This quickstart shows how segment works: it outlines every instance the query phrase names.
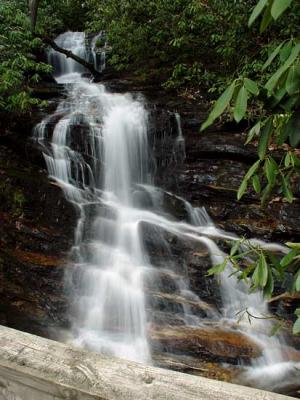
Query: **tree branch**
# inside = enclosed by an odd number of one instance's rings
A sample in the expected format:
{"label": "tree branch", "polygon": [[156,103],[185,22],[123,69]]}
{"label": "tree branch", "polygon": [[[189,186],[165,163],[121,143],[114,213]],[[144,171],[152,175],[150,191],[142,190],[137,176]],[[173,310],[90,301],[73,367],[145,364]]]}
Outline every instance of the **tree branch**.
{"label": "tree branch", "polygon": [[292,294],[287,292],[285,292],[268,300],[268,302],[269,304],[279,300],[285,300],[289,301],[298,300],[300,299],[300,293],[296,293]]}
{"label": "tree branch", "polygon": [[95,69],[94,65],[88,62],[82,58],[73,53],[69,50],[67,50],[57,45],[54,40],[51,39],[47,37],[38,37],[45,43],[50,46],[56,51],[66,55],[67,58],[71,58],[77,62],[85,67],[95,78],[99,78],[101,75],[101,73]]}

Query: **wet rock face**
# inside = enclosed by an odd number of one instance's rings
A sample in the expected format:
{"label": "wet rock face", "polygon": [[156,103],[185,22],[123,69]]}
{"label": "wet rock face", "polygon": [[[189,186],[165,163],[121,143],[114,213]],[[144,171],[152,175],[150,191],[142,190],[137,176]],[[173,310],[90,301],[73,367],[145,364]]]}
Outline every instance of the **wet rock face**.
{"label": "wet rock face", "polygon": [[[150,285],[160,293],[173,294],[175,303],[184,303],[184,296],[180,293],[189,287],[199,297],[198,301],[186,296],[185,301],[195,306],[195,313],[201,317],[207,316],[207,310],[210,307],[220,306],[221,302],[219,290],[217,282],[213,277],[206,276],[208,270],[211,266],[211,262],[206,248],[202,244],[184,240],[159,228],[143,223],[141,227],[144,247],[149,258],[150,262],[154,269],[151,273],[152,277],[152,282],[148,282],[146,276],[146,288]],[[165,302],[168,303],[172,302],[172,298],[160,296],[161,303]],[[175,286],[175,281],[182,281],[182,287]],[[207,307],[206,310],[200,303],[199,299],[206,303]],[[164,309],[169,307],[160,304]],[[180,295],[180,301],[177,299]]]}
{"label": "wet rock face", "polygon": [[178,123],[176,120],[175,113],[171,112],[166,109],[162,109],[150,104],[148,105],[149,111],[148,121],[149,125],[148,135],[149,145],[152,151],[151,155],[152,167],[152,173],[156,178],[157,181],[164,182],[163,188],[169,185],[174,182],[174,176],[179,167],[182,165],[185,155],[184,150],[177,141],[178,137]]}
{"label": "wet rock face", "polygon": [[194,328],[190,327],[172,328],[162,328],[158,327],[150,331],[150,338],[153,345],[154,353],[156,348],[156,343],[158,343],[158,348],[176,354],[183,354],[199,358],[204,361],[217,361],[222,362],[226,361],[232,364],[238,363],[240,359],[248,360],[259,357],[261,353],[261,350],[256,343],[240,333],[228,330],[228,331],[223,328],[204,327]]}
{"label": "wet rock face", "polygon": [[[154,102],[158,102],[157,109],[167,109],[174,112],[178,112],[181,116],[182,129],[186,148],[186,156],[183,162],[174,162],[169,164],[164,161],[164,152],[154,150],[154,156],[157,167],[155,182],[159,186],[187,199],[194,206],[205,206],[214,221],[221,227],[238,235],[255,236],[271,240],[282,241],[287,239],[298,241],[300,237],[300,200],[296,199],[292,205],[281,201],[274,202],[262,210],[258,197],[253,190],[240,201],[236,200],[237,190],[245,173],[257,158],[257,148],[252,145],[244,146],[246,138],[242,130],[235,127],[213,127],[202,133],[198,131],[207,114],[207,110],[205,106],[189,100],[169,98],[152,92],[150,87],[148,97]],[[165,136],[161,134],[161,143],[165,141]],[[160,139],[156,137],[157,149]],[[280,156],[275,153],[275,158]]]}
{"label": "wet rock face", "polygon": [[229,367],[216,362],[202,360],[198,358],[185,355],[177,355],[166,353],[157,353],[153,355],[153,360],[156,366],[163,368],[171,369],[177,371],[218,380],[229,382],[233,382],[241,373],[241,368],[233,365]]}
{"label": "wet rock face", "polygon": [[[0,146],[0,323],[23,330],[47,336],[53,336],[53,332],[69,326],[67,294],[65,290],[64,277],[68,268],[68,253],[72,245],[77,212],[65,199],[61,189],[49,182],[39,150],[25,137],[21,140],[15,135],[9,142],[9,147]],[[205,206],[218,226],[241,235],[280,240],[300,238],[300,206],[297,201],[291,205],[276,202],[263,211],[257,198],[253,192],[241,202],[236,202],[236,193],[243,175],[256,157],[255,148],[244,149],[244,137],[240,133],[218,130],[200,135],[198,130],[204,115],[203,111],[191,112],[185,101],[180,100],[170,107],[165,104],[149,107],[150,132],[149,137],[152,150],[152,166],[157,185],[187,199],[194,206]],[[220,295],[217,280],[207,276],[207,271],[211,266],[207,251],[203,246],[183,240],[163,230],[144,223],[140,227],[143,237],[143,244],[154,270],[144,277],[149,334],[153,349],[153,360],[160,366],[230,381],[238,370],[236,364],[240,358],[247,364],[250,358],[259,356],[260,349],[237,331],[221,330],[219,326],[203,326],[197,330],[184,326],[191,314],[202,322],[213,313],[217,313],[221,306]],[[165,213],[179,220],[187,220],[188,216],[182,200],[165,192],[161,199],[161,207]],[[79,118],[70,133],[73,149],[80,150],[86,162],[91,162],[89,149],[85,147],[86,125],[84,118]],[[181,112],[183,129],[186,145],[186,159],[175,145],[178,129],[174,115],[169,109]],[[137,204],[143,195],[145,205],[151,207],[151,201],[137,190]],[[280,299],[276,306],[284,318],[287,312],[281,307]],[[103,216],[109,220],[111,210],[102,209]],[[230,363],[230,368],[219,367],[221,362]],[[194,297],[186,290],[187,286],[195,293]],[[91,216],[96,211],[91,209]]]}
{"label": "wet rock face", "polygon": [[41,170],[6,147],[0,146],[0,253],[0,323],[23,330],[45,335],[53,326],[66,324],[66,309],[67,305],[64,293],[63,284],[64,269],[67,263],[68,253],[73,240],[74,225],[76,221],[76,210],[66,201],[60,188],[50,183],[45,170]]}
{"label": "wet rock face", "polygon": [[[282,242],[289,241],[299,241],[300,213],[300,202],[297,198],[292,205],[282,201],[274,202],[262,209],[258,196],[252,191],[240,201],[236,200],[237,191],[245,173],[257,158],[257,149],[253,146],[244,147],[245,135],[237,130],[212,129],[200,135],[199,128],[206,115],[199,110],[192,111],[194,106],[186,103],[172,105],[169,101],[170,109],[181,113],[183,131],[186,147],[186,157],[183,163],[164,163],[164,152],[153,151],[157,164],[156,184],[162,188],[186,199],[195,207],[205,207],[216,224],[227,231],[248,237],[259,237],[263,239]],[[168,242],[171,258],[176,265],[181,267],[181,271],[188,280],[190,287],[201,299],[209,304],[213,304],[217,311],[221,305],[218,288],[214,279],[210,280],[206,275],[210,260],[203,255],[203,249],[198,249],[175,238],[169,238],[163,233],[164,240]],[[172,368],[185,363],[178,359],[180,349],[195,360],[188,362],[189,366],[196,365],[195,356],[197,352],[194,341],[188,334],[183,341],[174,339],[172,335],[180,324],[180,320],[171,319],[170,315],[181,315],[177,308],[172,313],[169,297],[159,294],[159,307],[165,307],[166,311],[161,310],[157,320],[159,326],[163,325],[163,320],[168,321],[168,325],[172,327],[166,335],[171,340],[156,337],[161,346],[156,348],[163,366],[167,365]],[[278,299],[271,309],[287,321],[289,333],[294,319],[293,312],[299,305],[299,299],[291,299],[288,304],[284,299]],[[169,198],[164,196],[164,208],[179,220],[187,220],[186,211],[176,196]],[[146,239],[146,246],[154,263],[164,265],[157,260],[163,244],[159,235],[152,239]],[[288,340],[295,346],[300,346],[294,338]],[[242,349],[241,341],[236,347]],[[166,314],[165,318],[160,317],[162,312]],[[233,361],[223,355],[229,363]],[[202,359],[206,357],[202,354],[198,356]],[[202,318],[205,314],[197,314]],[[160,107],[166,107],[165,103]]]}
{"label": "wet rock face", "polygon": [[165,168],[175,162],[174,155],[175,140],[178,133],[177,128],[176,121],[173,113],[171,113],[166,110],[152,109],[150,107],[148,121],[149,119],[149,127],[148,134],[150,147],[151,147],[155,156],[156,160],[156,166],[159,171],[161,168]]}
{"label": "wet rock face", "polygon": [[[26,261],[14,254],[10,258],[6,253],[0,265],[1,270],[0,274],[1,278],[1,306],[0,310],[1,320],[1,324],[5,325],[36,334],[47,336],[51,335],[51,330],[57,329],[57,326],[66,326],[67,306],[63,293],[63,277],[64,275],[63,260],[56,260],[60,265],[49,265],[52,260],[46,260],[46,265],[41,264],[41,260],[36,259],[40,254],[34,254],[26,252]],[[30,258],[30,255],[34,257],[33,262]],[[44,257],[44,261],[48,257]]]}

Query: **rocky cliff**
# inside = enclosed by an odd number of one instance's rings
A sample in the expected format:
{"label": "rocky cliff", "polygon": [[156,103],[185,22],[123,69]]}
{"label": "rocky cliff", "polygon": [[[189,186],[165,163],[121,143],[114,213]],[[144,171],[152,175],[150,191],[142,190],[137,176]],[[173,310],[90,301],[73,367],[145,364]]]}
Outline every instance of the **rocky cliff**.
{"label": "rocky cliff", "polygon": [[[61,189],[53,182],[49,181],[40,151],[31,141],[32,128],[41,116],[23,121],[2,123],[0,137],[0,278],[0,324],[50,337],[57,337],[57,332],[69,326],[67,294],[64,287],[64,276],[66,269],[71,267],[68,263],[68,253],[73,241],[77,210],[65,200]],[[164,208],[181,220],[187,219],[185,207],[179,197],[184,196],[193,206],[204,206],[217,225],[229,231],[248,236],[281,241],[300,239],[300,203],[298,199],[291,205],[278,200],[262,210],[255,194],[250,192],[240,203],[236,199],[236,193],[243,175],[256,156],[255,147],[244,147],[245,136],[235,127],[216,127],[203,134],[198,133],[207,108],[192,99],[174,97],[148,87],[142,88],[127,80],[108,81],[107,86],[116,91],[143,91],[147,100],[151,124],[149,134],[153,152],[153,166],[156,176],[156,183],[166,191],[172,191],[178,198],[165,192],[163,196]],[[143,224],[144,243],[152,262],[157,268],[157,280],[145,282],[149,318],[151,322],[149,333],[156,363],[162,366],[226,380],[233,380],[238,359],[248,360],[261,354],[258,346],[245,336],[216,324],[209,327],[196,329],[184,327],[180,317],[181,308],[189,306],[199,318],[204,318],[220,306],[217,280],[205,275],[210,263],[206,249],[193,243],[183,242],[174,236],[155,230],[151,226]],[[176,266],[173,272],[189,283],[193,291],[201,298],[201,302],[192,298],[179,296],[172,284],[173,279],[159,269],[170,261],[170,254],[165,254],[160,244],[162,239],[167,241],[171,250],[171,262]],[[292,317],[293,310],[299,300],[286,297],[272,303],[273,309],[288,320]],[[185,154],[174,145],[178,133],[174,112],[180,112],[185,144]],[[224,361],[232,365],[231,369],[220,367],[219,363]],[[300,359],[299,354],[294,351],[294,358]],[[290,330],[291,321],[286,324]]]}

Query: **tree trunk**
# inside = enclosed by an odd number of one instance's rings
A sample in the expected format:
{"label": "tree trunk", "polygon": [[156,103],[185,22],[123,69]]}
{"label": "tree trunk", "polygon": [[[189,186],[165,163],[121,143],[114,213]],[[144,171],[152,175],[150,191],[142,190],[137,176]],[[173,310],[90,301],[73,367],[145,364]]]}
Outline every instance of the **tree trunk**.
{"label": "tree trunk", "polygon": [[29,10],[31,21],[31,25],[32,33],[33,31],[34,33],[37,20],[38,8],[40,0],[29,0]]}

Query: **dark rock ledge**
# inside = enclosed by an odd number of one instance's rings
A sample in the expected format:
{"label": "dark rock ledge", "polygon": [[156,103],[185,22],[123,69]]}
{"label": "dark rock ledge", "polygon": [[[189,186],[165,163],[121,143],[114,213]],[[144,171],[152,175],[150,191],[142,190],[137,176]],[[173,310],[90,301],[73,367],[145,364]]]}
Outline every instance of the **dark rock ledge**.
{"label": "dark rock ledge", "polygon": [[[30,141],[32,127],[43,116],[39,114],[36,118],[0,127],[0,324],[46,336],[55,336],[54,332],[68,327],[67,310],[68,304],[63,282],[65,272],[68,267],[68,253],[72,244],[76,220],[76,209],[65,200],[60,188],[49,182],[40,152]],[[156,162],[156,183],[165,189],[185,198],[195,206],[205,206],[218,226],[241,235],[260,237],[269,240],[300,240],[300,203],[298,199],[291,205],[279,201],[262,210],[255,194],[250,192],[240,203],[236,199],[236,193],[242,177],[249,166],[256,158],[256,148],[244,148],[244,135],[235,128],[213,128],[206,133],[199,135],[199,127],[207,112],[207,107],[182,98],[174,97],[158,91],[153,87],[144,87],[144,93],[149,102],[149,108],[156,112],[157,135],[153,155]],[[210,264],[206,250],[161,233],[171,248],[173,256],[171,261],[173,272],[181,275],[203,302],[199,303],[181,297],[174,291],[169,274],[159,274],[159,289],[148,286],[147,293],[150,333],[154,351],[154,360],[161,366],[225,380],[232,380],[239,370],[236,358],[242,358],[246,361],[259,353],[258,347],[233,330],[220,331],[220,327],[207,327],[197,331],[182,327],[181,309],[183,303],[187,304],[203,319],[210,308],[218,309],[220,305],[217,282],[205,276]],[[186,145],[186,159],[174,157],[173,142],[177,130],[173,128],[171,137],[167,138],[162,134],[170,112],[180,112]],[[165,257],[149,230],[145,234],[145,241],[152,263],[159,269],[167,263]],[[164,202],[165,207],[180,220],[187,217],[182,203],[176,198],[166,196]],[[283,298],[272,304],[272,309],[288,319],[299,298],[292,301]],[[141,85],[123,82],[123,90],[141,91]],[[119,91],[122,84],[117,81],[108,83],[112,90]],[[224,368],[219,362],[228,362],[232,367]],[[300,359],[296,351],[292,357]],[[50,106],[55,108],[55,100]],[[53,94],[57,94],[54,87]]]}

